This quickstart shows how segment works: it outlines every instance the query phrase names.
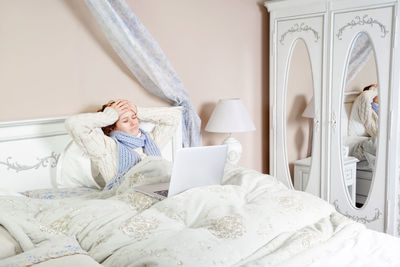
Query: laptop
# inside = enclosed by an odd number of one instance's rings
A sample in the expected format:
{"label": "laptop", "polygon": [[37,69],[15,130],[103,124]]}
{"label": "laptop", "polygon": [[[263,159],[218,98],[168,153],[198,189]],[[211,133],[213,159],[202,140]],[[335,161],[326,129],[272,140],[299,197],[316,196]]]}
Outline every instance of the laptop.
{"label": "laptop", "polygon": [[191,188],[203,186],[220,184],[222,179],[227,153],[227,145],[218,145],[216,146],[207,146],[183,148],[176,151],[170,179],[170,183],[163,183],[144,185],[134,187],[134,190],[156,198],[160,200],[173,196]]}

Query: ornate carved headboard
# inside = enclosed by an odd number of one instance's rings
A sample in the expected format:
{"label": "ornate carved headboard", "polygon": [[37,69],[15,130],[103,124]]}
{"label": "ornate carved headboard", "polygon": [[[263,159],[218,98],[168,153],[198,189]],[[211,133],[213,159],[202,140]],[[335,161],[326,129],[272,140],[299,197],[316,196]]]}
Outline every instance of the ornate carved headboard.
{"label": "ornate carved headboard", "polygon": [[53,186],[53,182],[52,177],[55,177],[56,171],[56,166],[60,155],[71,139],[64,127],[64,118],[48,118],[42,119],[6,122],[0,123],[0,187],[18,191],[23,191],[29,189],[49,188]]}

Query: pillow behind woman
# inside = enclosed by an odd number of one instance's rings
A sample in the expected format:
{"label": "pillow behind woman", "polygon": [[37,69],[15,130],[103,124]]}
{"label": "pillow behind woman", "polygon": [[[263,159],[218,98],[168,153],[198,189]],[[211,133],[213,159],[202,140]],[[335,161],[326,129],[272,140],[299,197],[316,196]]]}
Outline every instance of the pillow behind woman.
{"label": "pillow behind woman", "polygon": [[373,87],[372,89],[362,92],[356,99],[353,104],[350,116],[348,132],[349,136],[376,136],[378,132],[378,116],[376,112],[372,109],[371,102],[373,102],[374,97],[376,97],[378,92],[376,87]]}

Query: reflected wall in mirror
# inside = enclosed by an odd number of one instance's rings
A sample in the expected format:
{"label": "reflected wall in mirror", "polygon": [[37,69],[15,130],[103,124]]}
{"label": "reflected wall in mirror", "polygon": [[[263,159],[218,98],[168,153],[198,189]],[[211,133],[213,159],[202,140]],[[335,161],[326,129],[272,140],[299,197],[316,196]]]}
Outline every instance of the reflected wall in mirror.
{"label": "reflected wall in mirror", "polygon": [[297,39],[293,44],[288,71],[286,94],[286,150],[290,173],[290,176],[296,190],[305,190],[308,182],[308,176],[311,166],[311,157],[313,121],[314,112],[313,89],[311,64],[306,44],[302,39]]}
{"label": "reflected wall in mirror", "polygon": [[375,52],[370,39],[366,33],[359,33],[354,40],[349,53],[347,71],[345,78],[344,94],[343,101],[341,121],[342,145],[342,162],[344,183],[347,188],[347,194],[349,202],[355,207],[361,208],[367,201],[374,175],[376,158],[378,127],[379,101],[378,97],[379,93]]}

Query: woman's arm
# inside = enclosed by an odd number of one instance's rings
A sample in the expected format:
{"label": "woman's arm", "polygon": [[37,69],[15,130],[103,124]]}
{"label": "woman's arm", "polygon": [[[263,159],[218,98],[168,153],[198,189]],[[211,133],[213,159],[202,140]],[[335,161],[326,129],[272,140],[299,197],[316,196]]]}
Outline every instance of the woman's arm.
{"label": "woman's arm", "polygon": [[138,107],[137,110],[138,110],[137,114],[138,118],[142,121],[146,121],[151,122],[155,124],[155,126],[151,133],[154,141],[158,146],[161,151],[165,146],[171,139],[175,132],[180,122],[181,118],[181,112],[179,109],[175,109],[168,107],[152,108],[148,108]]}
{"label": "woman's arm", "polygon": [[113,124],[118,118],[118,113],[112,107],[107,107],[103,112],[79,114],[70,117],[65,122],[66,128],[75,142],[84,152],[97,166],[99,170],[106,182],[116,175],[117,167],[117,144],[113,139],[105,135],[100,128]]}
{"label": "woman's arm", "polygon": [[103,112],[91,113],[87,113],[75,115],[70,117],[65,121],[65,125],[67,130],[70,134],[74,140],[80,147],[88,156],[97,158],[102,156],[106,151],[108,147],[110,142],[114,142],[111,138],[107,136],[102,132],[100,128],[113,124],[118,118],[118,114],[113,108],[107,107]]}

